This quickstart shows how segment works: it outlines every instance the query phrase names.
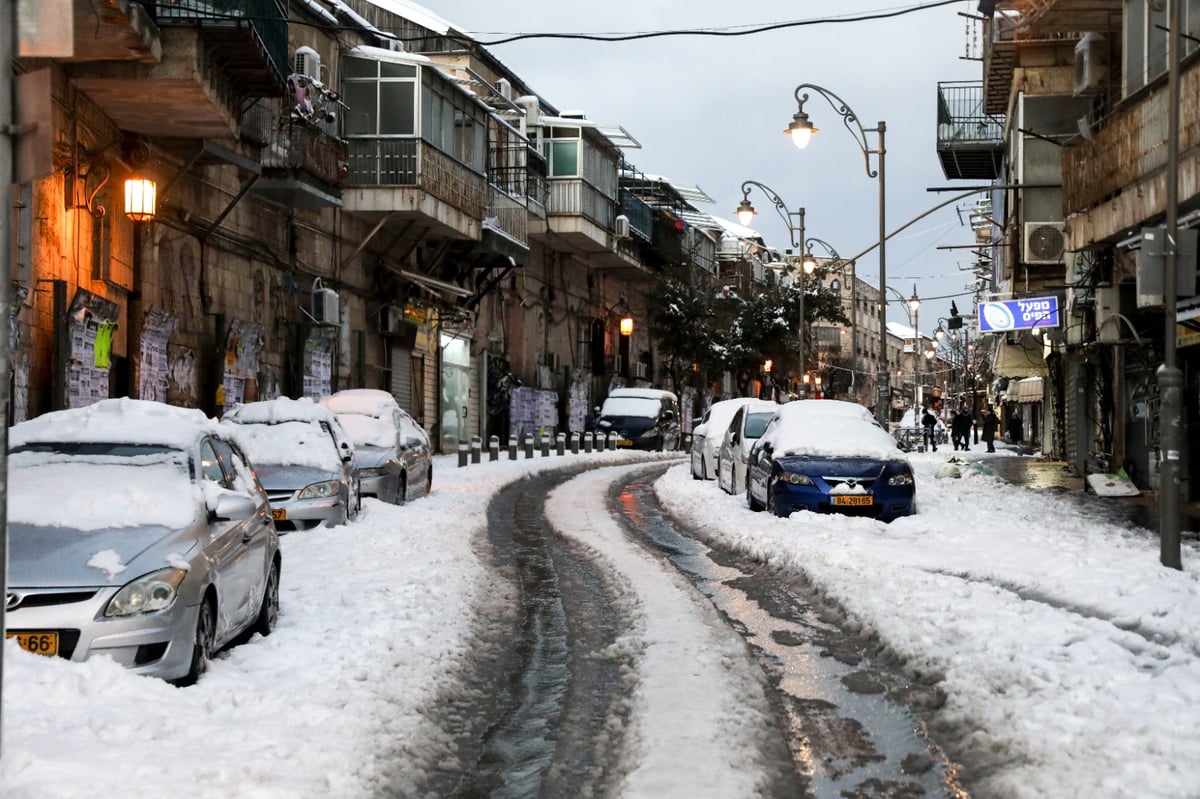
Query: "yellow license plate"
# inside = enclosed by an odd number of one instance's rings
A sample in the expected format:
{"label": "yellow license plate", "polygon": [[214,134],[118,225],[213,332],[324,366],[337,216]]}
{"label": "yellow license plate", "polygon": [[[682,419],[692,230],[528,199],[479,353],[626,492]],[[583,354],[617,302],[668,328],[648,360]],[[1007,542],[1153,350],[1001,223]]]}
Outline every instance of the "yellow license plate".
{"label": "yellow license plate", "polygon": [[272,509],[272,516],[275,521],[286,521],[286,510],[282,509]]}
{"label": "yellow license plate", "polygon": [[6,638],[16,638],[20,647],[31,653],[50,656],[57,656],[59,647],[59,637],[57,632],[8,632]]}
{"label": "yellow license plate", "polygon": [[632,447],[633,445],[632,440],[624,439],[618,439],[616,443],[616,447]]}
{"label": "yellow license plate", "polygon": [[871,506],[873,503],[873,498],[869,495],[839,495],[832,497],[832,503],[837,506]]}

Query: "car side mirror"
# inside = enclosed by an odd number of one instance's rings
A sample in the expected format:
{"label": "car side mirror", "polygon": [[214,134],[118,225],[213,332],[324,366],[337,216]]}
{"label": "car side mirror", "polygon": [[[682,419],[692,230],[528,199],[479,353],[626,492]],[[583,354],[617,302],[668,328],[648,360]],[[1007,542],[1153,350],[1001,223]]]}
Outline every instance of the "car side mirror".
{"label": "car side mirror", "polygon": [[213,521],[227,521],[248,519],[256,514],[257,508],[255,501],[251,497],[233,492],[222,492],[214,501],[209,501],[210,517]]}
{"label": "car side mirror", "polygon": [[662,417],[663,421],[668,422],[674,421],[675,416],[674,411],[669,409],[662,412]]}

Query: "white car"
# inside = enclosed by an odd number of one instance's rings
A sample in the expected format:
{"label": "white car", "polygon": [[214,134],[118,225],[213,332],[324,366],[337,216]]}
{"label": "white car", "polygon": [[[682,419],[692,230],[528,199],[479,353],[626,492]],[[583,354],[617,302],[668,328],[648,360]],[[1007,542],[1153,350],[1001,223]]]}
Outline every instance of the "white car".
{"label": "white car", "polygon": [[776,402],[754,401],[744,405],[738,409],[721,437],[717,442],[716,477],[720,489],[737,496],[746,490],[746,466],[751,446],[761,435],[779,406]]}
{"label": "white car", "polygon": [[[724,432],[738,409],[750,403],[766,402],[749,396],[713,402],[704,413],[699,423],[693,428],[691,448],[691,470],[693,478],[699,480],[710,480],[716,478],[716,449],[720,445]],[[776,403],[768,402],[766,404],[776,407]]]}

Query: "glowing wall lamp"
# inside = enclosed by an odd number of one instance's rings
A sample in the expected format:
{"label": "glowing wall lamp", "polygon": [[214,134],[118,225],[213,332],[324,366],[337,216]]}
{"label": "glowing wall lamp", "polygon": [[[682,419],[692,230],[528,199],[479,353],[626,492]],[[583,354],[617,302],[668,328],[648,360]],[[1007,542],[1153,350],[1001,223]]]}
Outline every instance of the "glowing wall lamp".
{"label": "glowing wall lamp", "polygon": [[632,335],[634,327],[634,321],[632,317],[621,317],[619,325],[619,331],[622,336],[628,336]]}
{"label": "glowing wall lamp", "polygon": [[156,211],[156,182],[151,179],[133,177],[125,181],[124,209],[127,216],[134,222],[147,222],[154,218]]}

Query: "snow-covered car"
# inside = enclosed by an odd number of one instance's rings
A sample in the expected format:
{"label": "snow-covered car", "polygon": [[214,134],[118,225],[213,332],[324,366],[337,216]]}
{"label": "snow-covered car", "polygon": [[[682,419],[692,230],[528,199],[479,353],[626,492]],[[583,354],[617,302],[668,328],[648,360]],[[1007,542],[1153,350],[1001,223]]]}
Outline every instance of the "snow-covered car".
{"label": "snow-covered car", "polygon": [[429,494],[432,486],[432,448],[427,434],[406,411],[402,410],[391,393],[375,389],[345,389],[320,400],[320,404],[334,412],[354,445],[359,469],[361,495],[397,504]]}
{"label": "snow-covered car", "polygon": [[8,590],[6,600],[6,631],[25,650],[79,662],[102,654],[135,672],[188,684],[201,677],[215,651],[251,632],[270,635],[278,615],[281,555],[266,493],[227,427],[199,411],[139,400],[107,399],[83,408],[52,412],[10,428],[8,464]]}
{"label": "snow-covered car", "polygon": [[780,406],[775,402],[754,400],[739,407],[716,444],[716,478],[721,489],[735,495],[745,492],[747,463],[751,447],[762,434],[775,412]]}
{"label": "snow-covered car", "polygon": [[254,464],[259,478],[267,491],[276,527],[281,533],[309,530],[323,525],[331,527],[345,523],[356,516],[361,503],[358,470],[353,444],[333,412],[308,398],[293,399],[282,397],[239,405],[224,414],[223,420],[232,424],[235,437]]}
{"label": "snow-covered car", "polygon": [[775,515],[785,517],[798,510],[872,517],[886,522],[916,512],[915,486],[911,465],[890,434],[883,430],[864,406],[840,400],[798,400],[780,406],[749,454],[747,476],[747,500],[751,510],[760,511],[768,507]]}
{"label": "snow-covered car", "polygon": [[681,436],[678,398],[674,393],[664,390],[644,388],[619,388],[611,391],[599,410],[596,425],[597,432],[606,436],[617,432],[616,447],[644,450],[673,451],[679,450]]}
{"label": "snow-covered car", "polygon": [[692,478],[699,480],[715,480],[717,475],[716,451],[730,422],[738,409],[751,402],[761,402],[751,396],[713,402],[704,412],[699,423],[692,430],[690,457]]}

